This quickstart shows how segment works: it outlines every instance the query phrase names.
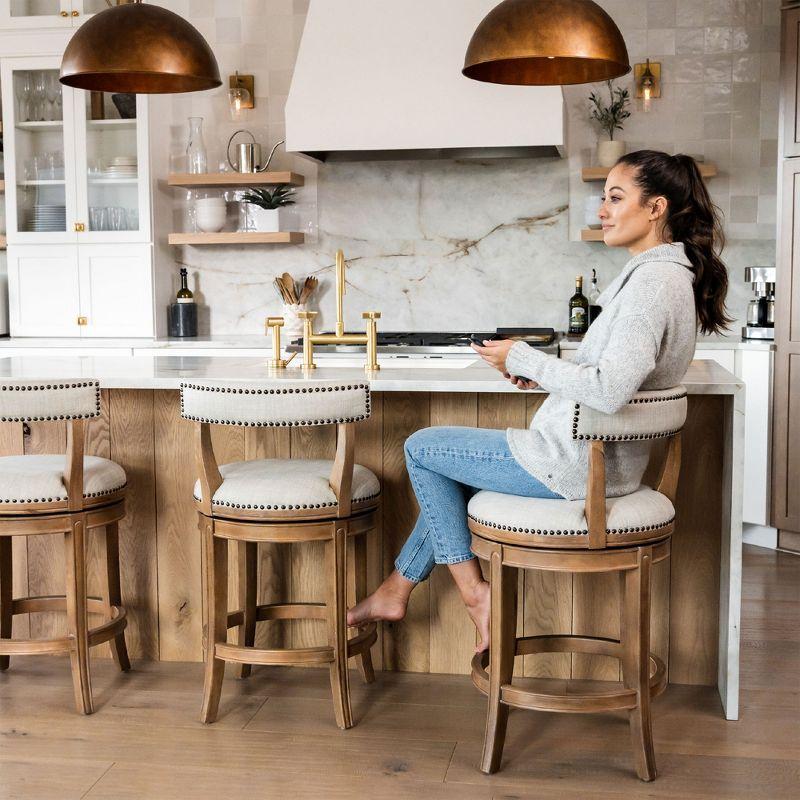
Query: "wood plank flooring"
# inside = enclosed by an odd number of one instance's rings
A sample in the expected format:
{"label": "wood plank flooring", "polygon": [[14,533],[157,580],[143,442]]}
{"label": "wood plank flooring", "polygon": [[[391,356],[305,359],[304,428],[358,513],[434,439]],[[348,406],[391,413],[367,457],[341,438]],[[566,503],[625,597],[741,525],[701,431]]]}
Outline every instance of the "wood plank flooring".
{"label": "wood plank flooring", "polygon": [[[198,663],[139,661],[129,675],[118,674],[107,658],[93,660],[96,714],[86,718],[74,714],[67,660],[60,658],[12,658],[10,671],[0,674],[0,798],[47,800],[141,800],[167,798],[342,798],[454,800],[531,800],[539,797],[616,799],[621,798],[797,798],[800,765],[800,556],[749,547],[745,550],[742,671],[742,719],[726,722],[715,688],[674,684],[654,705],[656,749],[660,776],[654,784],[643,785],[634,775],[627,723],[623,714],[576,716],[512,711],[502,770],[489,778],[476,770],[482,743],[485,703],[466,677],[382,672],[373,686],[365,686],[353,671],[355,729],[340,733],[334,724],[326,669],[255,668],[250,679],[238,682],[228,670],[218,722],[208,728],[197,722],[203,671]],[[520,678],[524,681],[564,685],[563,680]]]}

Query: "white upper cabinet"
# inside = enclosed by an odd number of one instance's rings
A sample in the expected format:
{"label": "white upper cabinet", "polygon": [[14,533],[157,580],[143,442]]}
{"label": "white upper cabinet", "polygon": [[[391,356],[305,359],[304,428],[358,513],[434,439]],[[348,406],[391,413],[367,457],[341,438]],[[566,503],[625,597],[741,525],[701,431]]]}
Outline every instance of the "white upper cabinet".
{"label": "white upper cabinet", "polygon": [[58,80],[60,60],[57,56],[4,58],[0,75],[5,122],[5,146],[7,233],[9,243],[142,242],[150,241],[150,206],[147,107],[147,98],[86,92],[61,85]]}
{"label": "white upper cabinet", "polygon": [[109,7],[104,0],[0,0],[0,29],[29,28],[65,28],[78,26],[88,17]]}

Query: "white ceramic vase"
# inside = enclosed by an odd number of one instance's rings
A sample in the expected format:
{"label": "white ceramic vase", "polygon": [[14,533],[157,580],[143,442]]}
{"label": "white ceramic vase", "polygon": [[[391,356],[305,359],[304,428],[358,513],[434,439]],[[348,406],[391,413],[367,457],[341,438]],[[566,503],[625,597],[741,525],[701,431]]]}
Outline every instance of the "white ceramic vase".
{"label": "white ceramic vase", "polygon": [[616,163],[625,153],[625,142],[620,140],[611,140],[598,142],[597,151],[598,165],[604,167],[613,167]]}

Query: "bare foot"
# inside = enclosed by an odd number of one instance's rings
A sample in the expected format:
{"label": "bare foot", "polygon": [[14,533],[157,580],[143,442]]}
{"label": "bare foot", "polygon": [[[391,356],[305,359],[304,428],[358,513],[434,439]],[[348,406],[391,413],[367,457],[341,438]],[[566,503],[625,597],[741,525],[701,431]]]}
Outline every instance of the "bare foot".
{"label": "bare foot", "polygon": [[409,596],[416,584],[406,579],[394,571],[375,592],[362,600],[347,612],[347,625],[353,627],[372,621],[398,621],[403,619],[406,612]]}
{"label": "bare foot", "polygon": [[464,602],[469,615],[475,625],[481,640],[475,648],[475,653],[483,652],[489,648],[490,595],[490,584],[485,581],[481,581],[472,588],[472,597]]}

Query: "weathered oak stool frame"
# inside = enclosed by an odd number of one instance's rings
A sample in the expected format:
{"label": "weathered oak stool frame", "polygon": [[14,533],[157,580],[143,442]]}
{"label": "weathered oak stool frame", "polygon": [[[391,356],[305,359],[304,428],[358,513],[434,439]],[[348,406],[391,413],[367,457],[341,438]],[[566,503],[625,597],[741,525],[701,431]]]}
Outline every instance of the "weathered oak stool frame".
{"label": "weathered oak stool frame", "polygon": [[[667,680],[664,662],[649,651],[651,574],[653,565],[670,557],[670,538],[674,529],[674,505],[680,466],[680,432],[686,417],[686,389],[680,387],[658,392],[639,392],[618,414],[606,415],[577,403],[573,421],[573,439],[587,441],[589,467],[586,502],[512,497],[481,491],[469,501],[469,519],[473,553],[489,562],[491,592],[490,652],[476,655],[472,662],[472,681],[489,698],[481,771],[493,773],[500,767],[510,706],[543,711],[582,713],[628,710],[637,774],[645,782],[657,777],[652,735],[651,699],[665,691]],[[579,573],[620,573],[620,640],[590,636],[564,635],[516,636],[518,569]],[[511,684],[515,655],[569,652],[617,657],[622,661],[623,689],[590,694],[528,692]],[[625,457],[624,442],[668,437],[669,441],[655,491],[644,486],[627,496],[606,499],[605,442],[616,442],[619,457]],[[561,527],[568,515],[579,522],[569,529]]]}
{"label": "weathered oak stool frame", "polygon": [[[337,726],[342,729],[353,727],[347,659],[357,656],[359,669],[366,683],[375,681],[370,649],[377,639],[377,626],[373,622],[348,639],[346,619],[348,580],[357,601],[366,595],[366,535],[375,529],[380,490],[376,476],[354,463],[355,424],[371,415],[368,384],[289,379],[259,384],[208,381],[181,384],[181,416],[196,422],[195,449],[199,481],[194,493],[205,550],[204,578],[208,622],[204,627],[205,680],[201,720],[211,724],[217,716],[226,661],[240,664],[240,677],[248,677],[252,664],[269,665],[328,664]],[[211,424],[265,427],[337,425],[337,456],[327,466],[324,490],[332,494],[332,501],[270,502],[267,497],[234,504],[218,496],[228,470],[245,462],[218,467],[211,441]],[[326,603],[287,603],[257,604],[257,543],[262,542],[282,544],[325,541]],[[262,649],[254,647],[257,621],[316,619],[327,623],[328,645],[314,647]],[[240,609],[228,612],[228,540],[239,542],[239,589]],[[355,468],[370,481],[359,495],[353,484]],[[255,463],[303,467],[303,459],[272,460]],[[351,572],[347,567],[347,542],[353,540],[354,564]],[[227,643],[228,628],[239,628],[238,644]]]}
{"label": "weathered oak stool frame", "polygon": [[[127,623],[126,612],[121,602],[118,533],[118,521],[124,517],[125,479],[121,469],[117,467],[118,478],[101,491],[84,494],[84,420],[100,416],[100,389],[97,381],[35,381],[17,380],[0,382],[0,422],[20,423],[67,420],[67,447],[63,480],[67,497],[0,497],[0,670],[8,669],[11,655],[27,655],[69,653],[76,706],[79,713],[93,713],[89,658],[89,648],[108,641],[115,661],[123,672],[131,669],[124,634]],[[12,537],[63,533],[66,559],[66,595],[17,598],[12,597]],[[55,611],[67,612],[68,635],[47,639],[12,639],[12,618],[18,614]],[[104,528],[104,598],[87,597],[85,551],[87,532]],[[88,629],[88,612],[100,614],[107,619],[101,626]],[[10,456],[1,460],[32,463],[40,456]]]}

